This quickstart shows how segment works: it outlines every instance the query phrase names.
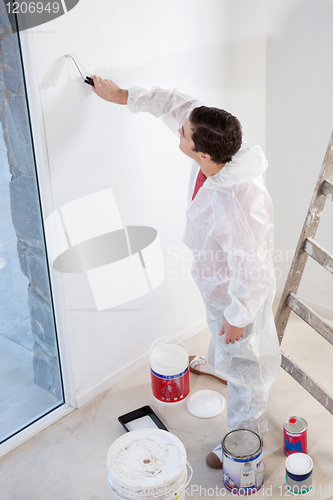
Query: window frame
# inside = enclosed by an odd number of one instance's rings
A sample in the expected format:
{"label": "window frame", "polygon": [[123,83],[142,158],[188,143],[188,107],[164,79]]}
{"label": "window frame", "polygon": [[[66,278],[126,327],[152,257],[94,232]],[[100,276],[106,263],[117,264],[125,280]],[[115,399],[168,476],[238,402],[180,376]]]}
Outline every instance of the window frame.
{"label": "window frame", "polygon": [[[71,361],[69,336],[64,299],[62,275],[53,271],[47,250],[48,243],[44,235],[45,240],[47,260],[49,271],[51,298],[53,308],[59,355],[59,360],[62,374],[64,403],[58,407],[17,433],[0,445],[0,457],[12,450],[74,410],[77,406],[75,394],[72,360]],[[31,30],[17,32],[20,49],[20,55],[25,86],[33,149],[36,166],[36,174],[39,191],[42,223],[45,223],[44,213],[51,213],[54,209],[51,179],[44,124],[36,58]]]}

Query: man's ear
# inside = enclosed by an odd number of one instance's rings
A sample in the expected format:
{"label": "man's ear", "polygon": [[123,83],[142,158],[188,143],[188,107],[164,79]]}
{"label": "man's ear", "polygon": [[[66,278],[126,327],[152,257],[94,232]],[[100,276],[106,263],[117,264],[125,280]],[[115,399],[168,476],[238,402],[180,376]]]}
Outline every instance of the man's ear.
{"label": "man's ear", "polygon": [[204,161],[208,161],[212,158],[211,157],[209,154],[200,152],[199,155],[201,160]]}

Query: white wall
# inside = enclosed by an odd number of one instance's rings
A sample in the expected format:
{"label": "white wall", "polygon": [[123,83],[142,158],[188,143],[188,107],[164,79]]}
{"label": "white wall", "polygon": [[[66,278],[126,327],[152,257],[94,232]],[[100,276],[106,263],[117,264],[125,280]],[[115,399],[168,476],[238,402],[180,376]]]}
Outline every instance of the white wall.
{"label": "white wall", "polygon": [[[172,135],[160,121],[148,115],[132,115],[126,108],[104,102],[94,95],[89,86],[83,84],[73,64],[65,72],[58,88],[47,88],[47,78],[57,59],[68,52],[74,54],[87,74],[95,73],[112,78],[122,87],[159,85],[166,88],[177,86],[181,91],[197,97],[209,105],[224,107],[240,117],[247,139],[265,144],[265,81],[266,19],[265,0],[180,0],[80,0],[79,4],[67,14],[32,31],[49,163],[40,174],[48,179],[54,201],[52,210],[80,197],[112,187],[125,225],[146,225],[157,229],[162,244],[167,273],[165,281],[153,292],[122,306],[98,313],[84,275],[62,275],[65,305],[76,396],[80,405],[147,360],[146,355],[153,340],[164,335],[193,334],[203,328],[205,313],[200,295],[189,275],[189,254],[179,256],[186,248],[181,241],[184,225],[189,161],[178,149],[178,138]],[[179,255],[176,267],[172,267],[171,250]]]}
{"label": "white wall", "polygon": [[[266,151],[270,166],[267,175],[267,182],[274,201],[276,218],[276,266],[281,277],[278,281],[278,290],[282,291],[291,262],[293,249],[295,250],[315,186],[333,126],[333,66],[331,60],[333,41],[332,21],[333,17],[333,0],[269,0],[268,6],[267,51],[267,130]],[[320,312],[333,317],[333,276],[309,258],[299,293]],[[333,204],[327,201],[316,239],[325,248],[333,254]]]}

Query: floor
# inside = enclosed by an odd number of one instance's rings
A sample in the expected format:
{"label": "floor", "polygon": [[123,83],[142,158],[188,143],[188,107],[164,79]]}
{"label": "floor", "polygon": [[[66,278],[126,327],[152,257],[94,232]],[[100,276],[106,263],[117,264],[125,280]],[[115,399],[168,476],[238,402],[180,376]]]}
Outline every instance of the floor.
{"label": "floor", "polygon": [[[108,449],[114,440],[125,432],[117,420],[118,416],[147,404],[151,406],[171,432],[180,438],[186,447],[188,459],[194,471],[193,478],[187,488],[187,498],[219,498],[223,496],[233,496],[223,491],[222,471],[210,469],[205,462],[205,457],[218,443],[227,431],[226,409],[221,415],[211,419],[199,419],[188,412],[185,401],[175,407],[156,402],[151,395],[149,368],[148,364],[83,407],[71,413],[10,453],[0,459],[0,500],[112,500],[112,495],[108,488],[105,460]],[[333,416],[318,403],[282,369],[274,386],[269,411],[270,429],[264,440],[264,457],[265,467],[264,486],[255,496],[276,499],[291,495],[285,490],[285,456],[283,452],[283,422],[292,415],[302,416],[308,421],[308,453],[314,461],[313,481],[315,490],[314,498],[324,500],[333,499]],[[333,364],[333,346],[316,334],[293,313],[281,347],[324,387],[333,393],[333,385],[331,372]],[[191,375],[191,392],[206,388],[218,390],[227,398],[227,388],[213,378]],[[210,332],[206,330],[185,342],[190,353],[206,353]]]}

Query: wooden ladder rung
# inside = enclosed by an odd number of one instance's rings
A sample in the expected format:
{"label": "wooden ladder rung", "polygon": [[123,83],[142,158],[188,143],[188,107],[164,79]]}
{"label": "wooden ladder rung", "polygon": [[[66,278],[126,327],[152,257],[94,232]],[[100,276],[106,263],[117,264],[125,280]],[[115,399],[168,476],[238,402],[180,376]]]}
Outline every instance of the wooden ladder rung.
{"label": "wooden ladder rung", "polygon": [[331,181],[325,180],[324,181],[322,187],[322,192],[326,197],[332,201],[333,201],[333,184]]}
{"label": "wooden ladder rung", "polygon": [[311,379],[311,377],[305,372],[286,354],[282,351],[282,360],[281,365],[284,370],[289,374],[320,403],[331,413],[333,414],[333,400],[331,396],[327,394],[321,386]]}
{"label": "wooden ladder rung", "polygon": [[333,256],[324,249],[316,242],[311,238],[306,238],[304,242],[304,251],[311,257],[327,270],[333,273]]}
{"label": "wooden ladder rung", "polygon": [[287,305],[300,317],[323,337],[333,345],[333,328],[327,323],[314,311],[304,303],[295,294],[289,293],[287,300]]}

